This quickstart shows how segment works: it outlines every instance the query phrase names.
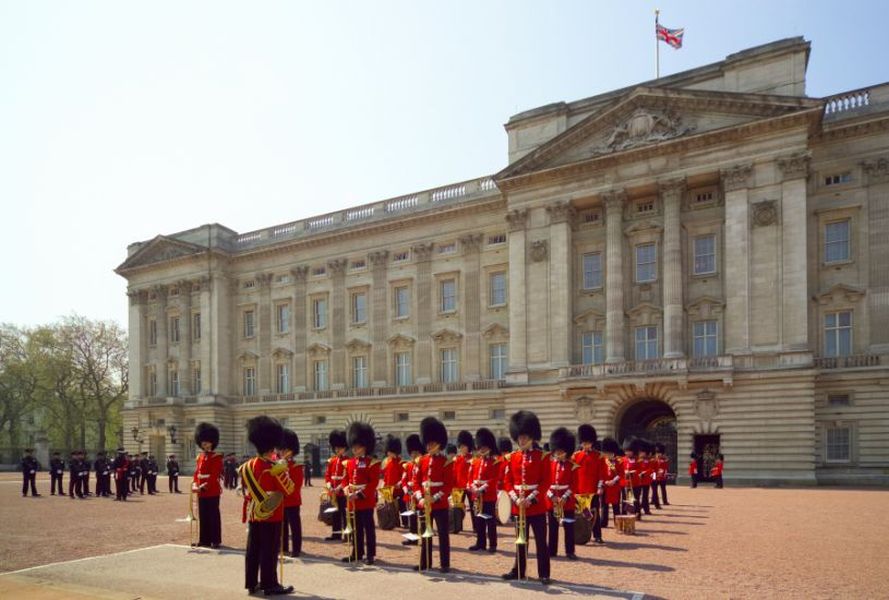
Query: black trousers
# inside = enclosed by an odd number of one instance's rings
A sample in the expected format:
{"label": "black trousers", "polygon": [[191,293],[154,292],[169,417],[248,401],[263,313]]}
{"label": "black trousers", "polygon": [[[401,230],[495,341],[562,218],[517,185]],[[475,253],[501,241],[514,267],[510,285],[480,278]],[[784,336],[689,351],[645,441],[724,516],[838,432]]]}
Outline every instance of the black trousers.
{"label": "black trousers", "polygon": [[[449,508],[431,510],[431,517],[434,524],[434,528],[438,533],[439,542],[440,564],[442,568],[450,568],[449,513]],[[420,565],[420,568],[424,570],[431,567],[432,559],[432,540],[435,538],[421,538],[422,549]],[[418,515],[420,523],[419,529],[425,532],[425,517],[422,510]]]}
{"label": "black trousers", "polygon": [[[295,555],[300,555],[302,546],[302,532],[300,510],[300,506],[284,507],[283,538],[283,551],[286,553],[290,552]],[[290,550],[291,546],[290,541],[292,537],[292,550]]]}
{"label": "black trousers", "polygon": [[723,479],[721,475],[720,475],[715,478],[716,483],[715,487],[718,488],[723,488]]}
{"label": "black trousers", "polygon": [[641,490],[641,506],[642,510],[646,515],[651,514],[650,511],[649,497],[650,485],[642,485]]}
{"label": "black trousers", "polygon": [[110,496],[110,474],[106,475],[102,474],[96,476],[96,496]]}
{"label": "black trousers", "polygon": [[[279,587],[276,566],[281,540],[282,522],[249,522],[245,560],[245,588],[252,589],[258,586],[265,590],[273,589]],[[217,509],[219,497],[214,497],[217,502]],[[202,497],[199,501],[206,500]]]}
{"label": "black trousers", "polygon": [[141,473],[135,472],[128,477],[129,485],[129,491],[134,492],[138,491],[138,486],[139,480],[141,477]]}
{"label": "black trousers", "polygon": [[[601,509],[600,518],[600,528],[609,527],[610,520],[609,509],[609,504],[603,501]],[[621,515],[621,507],[620,502],[610,505],[610,506],[615,516]]]}
{"label": "black trousers", "polygon": [[341,539],[342,535],[342,530],[345,523],[345,516],[346,500],[345,496],[337,496],[336,499],[337,511],[334,515],[332,527],[332,536],[337,539]]}
{"label": "black trousers", "polygon": [[476,535],[476,545],[482,548],[486,548],[497,549],[497,520],[494,516],[495,510],[495,501],[482,501],[482,513],[490,517],[486,519],[478,515],[474,515],[474,528]]}
{"label": "black trousers", "polygon": [[691,475],[691,488],[696,488],[698,483],[698,477],[696,474],[692,474],[694,475]]}
{"label": "black trousers", "polygon": [[71,474],[69,478],[69,496],[74,497],[72,496],[84,497],[83,484],[83,478],[76,474]]}
{"label": "black trousers", "polygon": [[665,480],[659,480],[658,484],[660,488],[660,498],[661,502],[665,505],[669,505],[667,494],[667,484]]}
{"label": "black trousers", "polygon": [[657,508],[661,508],[658,492],[658,481],[652,481],[650,485],[650,495],[652,504]]}
{"label": "black trousers", "polygon": [[593,497],[591,508],[597,513],[591,523],[592,534],[594,540],[600,540],[602,537],[601,510],[601,505],[604,504],[604,496],[597,494]]}
{"label": "black trousers", "polygon": [[304,469],[304,486],[308,487],[312,487],[312,482],[311,484],[312,476],[311,467],[307,465]]}
{"label": "black trousers", "polygon": [[126,500],[129,492],[129,483],[126,477],[116,478],[115,481],[116,495],[116,499],[121,500]]}
{"label": "black trousers", "polygon": [[[548,513],[548,550],[551,557],[558,555],[558,551],[559,531],[560,525],[553,510]],[[574,527],[574,522],[564,522],[561,526],[564,530],[566,555],[573,555],[575,552]],[[564,517],[570,519],[575,518],[575,511],[571,510],[564,510]]]}
{"label": "black trousers", "polygon": [[147,481],[149,493],[153,494],[157,494],[157,475],[149,475]]}
{"label": "black trousers", "polygon": [[401,516],[401,513],[406,511],[407,509],[406,505],[402,496],[396,496],[396,503],[399,514],[399,526],[402,528],[408,528],[408,517]]}
{"label": "black trousers", "polygon": [[38,495],[36,489],[36,473],[22,473],[23,477],[22,492],[23,496],[27,495],[29,484],[32,496]]}
{"label": "black trousers", "polygon": [[360,560],[366,556],[371,559],[375,557],[376,549],[376,534],[374,518],[374,509],[365,509],[354,511],[355,520],[354,527],[354,539],[351,543],[350,555],[353,560]]}
{"label": "black trousers", "polygon": [[[148,481],[148,475],[144,473],[139,476],[139,488],[140,494],[144,494],[145,492],[146,485]],[[149,490],[150,492],[150,485]]]}
{"label": "black trousers", "polygon": [[[550,578],[550,559],[547,538],[546,514],[526,516],[525,535],[526,541],[530,542],[529,529],[534,535],[538,574],[539,578]],[[523,578],[527,578],[527,555],[529,543],[521,545],[516,545],[516,564],[513,569]]]}
{"label": "black trousers", "polygon": [[211,497],[198,497],[199,523],[200,534],[199,537],[199,545],[221,544],[221,518],[219,506],[220,502],[220,496],[215,496]]}
{"label": "black trousers", "polygon": [[419,529],[418,523],[419,519],[417,514],[415,510],[407,519],[408,530],[412,533],[419,534]]}
{"label": "black trousers", "polygon": [[54,495],[57,493],[57,487],[58,489],[58,495],[65,495],[63,483],[63,475],[59,474],[51,473],[51,494]]}
{"label": "black trousers", "polygon": [[642,493],[642,486],[635,487],[635,486],[631,489],[633,490],[634,500],[633,505],[635,514],[640,514],[641,501]]}
{"label": "black trousers", "polygon": [[172,493],[174,492],[179,493],[178,480],[178,475],[169,475],[168,482],[169,492]]}

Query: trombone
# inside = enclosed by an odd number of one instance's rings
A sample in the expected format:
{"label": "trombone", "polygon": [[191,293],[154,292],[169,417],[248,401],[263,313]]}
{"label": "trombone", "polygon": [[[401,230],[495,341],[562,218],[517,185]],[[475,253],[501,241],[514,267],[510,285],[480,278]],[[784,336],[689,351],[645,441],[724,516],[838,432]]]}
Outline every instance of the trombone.
{"label": "trombone", "polygon": [[427,569],[431,568],[432,556],[432,545],[431,538],[434,537],[432,515],[432,496],[430,492],[429,481],[423,481],[424,523],[424,529],[421,535],[420,545],[419,571],[423,570],[424,553],[426,558]]}
{"label": "trombone", "polygon": [[352,484],[348,486],[347,493],[346,520],[346,525],[342,532],[344,542],[351,543],[352,546],[349,558],[349,562],[357,561],[358,554],[357,537],[355,534],[356,524],[356,515],[353,501],[347,497],[354,493]]}
{"label": "trombone", "polygon": [[527,561],[527,540],[525,531],[527,526],[526,517],[526,509],[524,491],[523,489],[518,501],[519,509],[519,514],[516,522],[517,532],[515,543],[520,548],[517,548],[517,573],[519,581],[525,579],[525,575],[521,569],[521,562],[519,554],[524,550],[525,554],[525,558]]}
{"label": "trombone", "polygon": [[186,519],[190,524],[190,546],[196,546],[195,533],[197,529],[195,525],[198,521],[198,519],[194,513],[194,499],[197,492],[192,488],[188,497],[188,513]]}

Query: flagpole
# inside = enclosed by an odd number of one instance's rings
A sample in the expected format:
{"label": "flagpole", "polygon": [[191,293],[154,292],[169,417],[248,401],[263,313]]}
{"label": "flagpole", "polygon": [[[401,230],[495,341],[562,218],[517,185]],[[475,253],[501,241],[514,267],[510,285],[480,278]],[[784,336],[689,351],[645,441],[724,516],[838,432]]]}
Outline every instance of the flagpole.
{"label": "flagpole", "polygon": [[658,32],[659,16],[659,10],[655,8],[655,13],[656,33],[655,37],[656,51],[656,79],[659,79],[659,44],[657,30]]}

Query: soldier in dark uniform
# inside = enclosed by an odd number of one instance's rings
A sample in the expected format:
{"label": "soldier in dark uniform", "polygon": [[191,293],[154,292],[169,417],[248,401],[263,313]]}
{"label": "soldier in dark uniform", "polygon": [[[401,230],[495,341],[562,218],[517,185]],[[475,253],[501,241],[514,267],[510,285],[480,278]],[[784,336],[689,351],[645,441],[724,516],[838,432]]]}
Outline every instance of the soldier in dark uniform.
{"label": "soldier in dark uniform", "polygon": [[179,466],[175,454],[171,454],[167,460],[166,467],[168,478],[169,493],[181,493],[178,486]]}
{"label": "soldier in dark uniform", "polygon": [[96,484],[95,493],[96,497],[107,497],[109,493],[108,481],[107,477],[109,472],[109,465],[104,451],[97,452],[97,456],[93,466],[96,478]]}
{"label": "soldier in dark uniform", "polygon": [[81,450],[81,462],[82,460],[81,468],[81,484],[83,492],[83,496],[87,497],[92,495],[90,491],[89,482],[90,477],[89,476],[91,463],[85,450]]}
{"label": "soldier in dark uniform", "polygon": [[29,448],[25,450],[25,455],[21,461],[21,471],[23,476],[22,495],[23,497],[27,496],[28,488],[30,484],[31,496],[36,497],[41,496],[36,490],[36,474],[40,467],[39,463],[32,454],[34,450]]}
{"label": "soldier in dark uniform", "polygon": [[148,477],[149,465],[148,452],[142,452],[138,461],[140,474],[138,484],[140,495],[144,495]]}
{"label": "soldier in dark uniform", "polygon": [[158,465],[153,455],[149,455],[147,462],[147,479],[148,491],[150,495],[155,495],[158,493],[156,483],[157,483]]}
{"label": "soldier in dark uniform", "polygon": [[137,458],[128,453],[127,458],[129,466],[128,476],[129,482],[129,492],[134,493],[138,491],[138,486],[141,475],[141,470]]}
{"label": "soldier in dark uniform", "polygon": [[66,495],[63,486],[63,477],[65,465],[64,461],[61,457],[59,452],[54,452],[53,457],[50,462],[51,488],[51,495],[56,495],[56,487],[58,487],[58,493],[62,496]]}
{"label": "soldier in dark uniform", "polygon": [[312,476],[312,466],[311,459],[307,451],[304,458],[303,465],[304,487],[313,487],[311,482]]}
{"label": "soldier in dark uniform", "polygon": [[82,451],[73,451],[71,460],[69,462],[69,498],[74,499],[75,497],[84,498],[82,485],[83,485],[82,473],[83,469]]}
{"label": "soldier in dark uniform", "polygon": [[117,455],[112,464],[114,471],[116,494],[115,501],[126,501],[129,490],[128,474],[130,465],[124,448],[118,448]]}

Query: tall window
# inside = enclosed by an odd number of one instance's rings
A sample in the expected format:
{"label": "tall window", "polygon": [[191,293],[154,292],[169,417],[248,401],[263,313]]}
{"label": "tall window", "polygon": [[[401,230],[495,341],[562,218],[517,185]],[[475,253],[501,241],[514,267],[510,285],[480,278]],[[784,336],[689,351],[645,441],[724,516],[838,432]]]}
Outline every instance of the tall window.
{"label": "tall window", "polygon": [[457,381],[458,377],[457,373],[458,369],[457,360],[457,350],[454,348],[449,348],[440,350],[440,366],[441,382],[446,383],[453,383]]}
{"label": "tall window", "polygon": [[279,304],[276,308],[276,332],[283,335],[289,331],[290,313],[290,308],[289,304]]}
{"label": "tall window", "polygon": [[840,311],[825,314],[825,343],[824,352],[826,356],[846,356],[852,354],[852,311]]}
{"label": "tall window", "polygon": [[847,218],[846,220],[825,224],[825,262],[833,262],[850,260],[850,222]]}
{"label": "tall window", "polygon": [[490,306],[498,306],[506,304],[507,291],[506,288],[506,276],[504,272],[499,272],[490,274]]}
{"label": "tall window", "polygon": [[149,326],[149,344],[153,346],[157,344],[157,321],[154,319],[150,319],[148,324]]}
{"label": "tall window", "polygon": [[399,286],[394,289],[394,308],[395,318],[403,318],[408,317],[410,313],[409,304],[410,300],[409,293],[409,288],[406,286]]}
{"label": "tall window", "polygon": [[313,327],[316,329],[321,329],[326,327],[327,323],[327,300],[324,298],[318,298],[313,300],[312,307],[313,305]]}
{"label": "tall window", "polygon": [[448,312],[456,310],[456,281],[453,279],[448,279],[440,282],[440,308],[441,312]]}
{"label": "tall window", "polygon": [[174,365],[169,366],[169,384],[170,396],[176,397],[179,396],[179,375],[178,368]]}
{"label": "tall window", "polygon": [[177,315],[170,318],[170,339],[171,343],[178,343],[180,340],[180,319]]}
{"label": "tall window", "polygon": [[284,394],[289,393],[290,389],[289,378],[289,365],[284,363],[276,364],[276,392],[279,394]]}
{"label": "tall window", "polygon": [[827,462],[847,463],[851,461],[851,446],[852,432],[850,426],[835,426],[829,427],[826,431],[826,458]]}
{"label": "tall window", "polygon": [[489,345],[490,371],[490,379],[501,380],[505,378],[508,362],[507,345],[503,343]]}
{"label": "tall window", "polygon": [[716,320],[694,321],[693,328],[693,357],[709,357],[718,355],[718,336],[717,331],[718,326]]}
{"label": "tall window", "polygon": [[255,333],[255,329],[254,320],[255,314],[253,310],[249,310],[243,312],[243,323],[244,329],[243,333],[245,338],[249,338],[253,337]]}
{"label": "tall window", "polygon": [[713,234],[698,237],[694,239],[694,275],[716,273],[716,248],[715,250],[716,238]]}
{"label": "tall window", "polygon": [[358,388],[364,388],[368,386],[368,371],[367,356],[357,356],[352,358],[352,379],[353,387]]}
{"label": "tall window", "polygon": [[396,385],[401,386],[411,385],[412,381],[411,362],[410,352],[399,352],[395,354],[395,373]]}
{"label": "tall window", "polygon": [[192,364],[192,368],[191,387],[192,393],[196,395],[202,393],[201,366],[200,361],[194,361]]}
{"label": "tall window", "polygon": [[636,246],[636,282],[639,283],[655,281],[657,277],[656,254],[656,247],[654,243],[649,243]]}
{"label": "tall window", "polygon": [[583,255],[582,259],[583,279],[583,289],[596,289],[602,287],[602,276],[601,253],[592,253]]}
{"label": "tall window", "polygon": [[254,396],[256,391],[256,373],[254,367],[245,367],[243,370],[243,396]]}
{"label": "tall window", "polygon": [[314,381],[314,389],[319,391],[328,390],[328,362],[325,360],[314,361],[313,369]]}
{"label": "tall window", "polygon": [[658,331],[656,326],[644,326],[642,327],[637,327],[635,331],[635,360],[646,360],[653,359],[658,357]]}
{"label": "tall window", "polygon": [[358,324],[367,322],[367,296],[365,292],[357,292],[352,294],[352,323]]}
{"label": "tall window", "polygon": [[583,364],[602,364],[604,361],[604,354],[603,335],[601,331],[590,331],[582,333],[582,360]]}
{"label": "tall window", "polygon": [[193,341],[197,341],[201,339],[201,313],[193,313],[192,320],[192,337]]}
{"label": "tall window", "polygon": [[148,370],[148,384],[147,388],[148,396],[153,397],[157,395],[157,375],[155,367],[151,366]]}

